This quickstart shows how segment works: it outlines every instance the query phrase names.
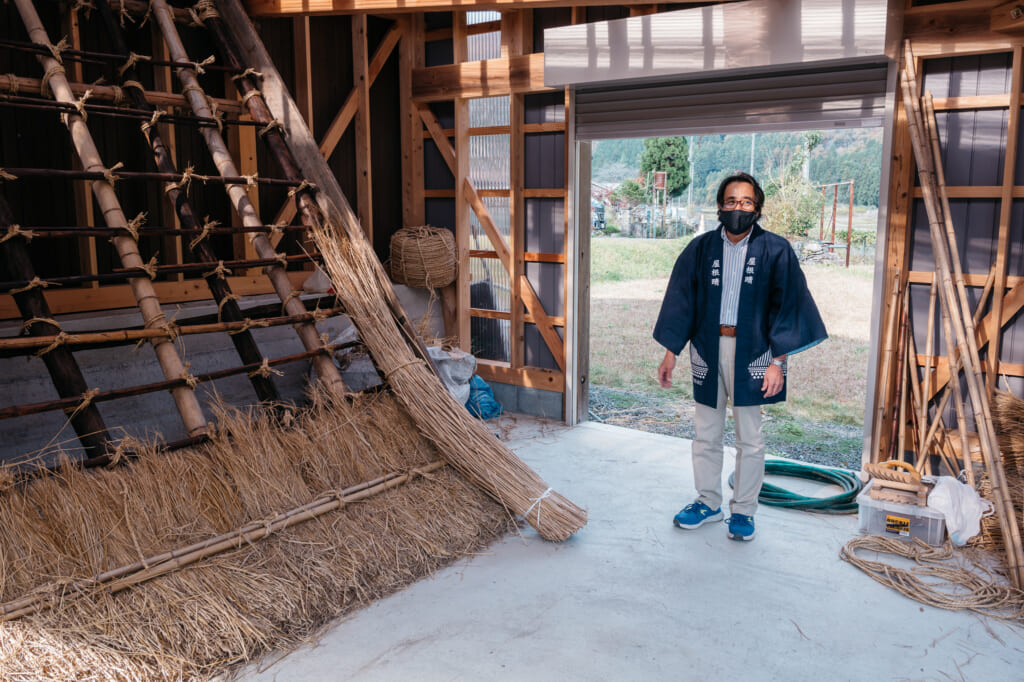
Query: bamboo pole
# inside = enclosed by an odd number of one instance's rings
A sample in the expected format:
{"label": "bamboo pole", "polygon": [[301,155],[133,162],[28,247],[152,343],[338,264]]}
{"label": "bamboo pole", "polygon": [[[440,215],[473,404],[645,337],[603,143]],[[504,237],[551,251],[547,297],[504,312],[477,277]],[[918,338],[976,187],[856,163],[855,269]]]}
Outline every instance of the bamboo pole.
{"label": "bamboo pole", "polygon": [[300,182],[286,179],[247,176],[238,174],[213,176],[194,173],[172,173],[164,172],[116,170],[80,170],[10,167],[5,167],[4,171],[17,179],[34,178],[109,181],[111,173],[116,181],[128,181],[179,182],[195,180],[205,183],[246,185],[253,184],[288,187],[296,187]]}
{"label": "bamboo pole", "polygon": [[[900,308],[900,321],[896,343],[895,390],[892,420],[890,426],[890,438],[888,448],[888,461],[898,457],[902,462],[903,454],[897,450],[901,444],[899,439],[901,415],[903,416],[906,380],[904,367],[905,361],[905,349],[907,317],[907,312],[901,301]],[[900,300],[904,298],[903,294],[899,293]]]}
{"label": "bamboo pole", "polygon": [[[78,106],[49,100],[9,95],[0,96],[0,106],[17,109],[35,109],[65,112],[79,112]],[[152,112],[130,107],[82,102],[82,106],[87,114],[103,117],[149,121],[152,117]],[[175,123],[199,126],[215,126],[257,127],[258,123],[254,121],[225,117],[217,119],[210,119],[194,116],[166,113],[160,116],[160,123]],[[122,88],[123,91],[138,90],[138,88]]]}
{"label": "bamboo pole", "polygon": [[446,465],[441,461],[435,461],[402,474],[392,473],[369,482],[356,485],[336,493],[328,493],[311,502],[261,521],[252,522],[233,531],[175,550],[158,555],[72,583],[58,583],[42,591],[0,605],[0,622],[6,622],[65,602],[70,598],[85,597],[99,589],[109,595],[182,568],[225,551],[239,548],[265,538],[274,533],[402,485],[417,477],[431,473]]}
{"label": "bamboo pole", "polygon": [[198,375],[184,375],[178,378],[147,384],[105,391],[99,391],[85,398],[79,397],[12,406],[0,409],[0,420],[36,414],[59,409],[76,409],[83,403],[88,404],[136,396],[166,390],[171,390],[181,386],[192,386],[242,374],[257,372],[264,373],[277,366],[329,354],[342,349],[363,346],[360,341],[338,344],[326,344],[316,349],[273,359],[264,358],[262,362],[218,370]]}
{"label": "bamboo pole", "polygon": [[[178,228],[170,227],[150,226],[137,228],[137,233],[140,237],[145,236],[179,236],[184,237],[201,234],[214,235],[230,235],[243,234],[259,231],[264,233],[285,232],[305,232],[306,228],[302,226],[266,226],[261,229],[244,227],[221,226],[202,228]],[[59,238],[87,236],[109,237],[124,232],[118,229],[88,226],[32,226],[31,230],[33,239]]]}
{"label": "bamboo pole", "polygon": [[909,353],[911,332],[909,322],[909,282],[903,291],[902,316],[900,335],[901,339],[898,349],[899,354],[897,372],[900,382],[900,386],[898,394],[898,435],[896,441],[896,459],[901,462],[905,461],[906,451],[906,432],[910,382],[909,375],[910,354]]}
{"label": "bamboo pole", "polygon": [[[87,393],[89,388],[79,366],[72,353],[66,348],[45,343],[38,347],[48,349],[42,353],[42,359],[58,394],[62,398],[80,397]],[[27,341],[33,341],[58,335],[62,329],[55,323],[44,294],[40,289],[34,288],[12,295],[25,323],[23,330],[28,336],[19,337]],[[110,440],[105,423],[97,407],[90,404],[70,415],[69,420],[87,456],[97,456],[109,447]],[[31,279],[36,276],[25,241],[25,237],[21,236],[0,242],[0,252],[10,273]],[[7,231],[13,224],[13,217],[5,197],[0,193],[0,230]]]}
{"label": "bamboo pole", "polygon": [[[76,152],[87,170],[102,173],[108,172],[94,143],[84,119],[78,114],[68,114],[63,117]],[[151,281],[143,276],[128,280],[139,307],[144,323],[148,327],[158,327],[166,323],[166,318],[161,308]],[[172,394],[188,435],[192,436],[206,432],[207,423],[193,390],[186,385],[173,388]],[[91,187],[108,226],[127,229],[128,223],[112,184],[105,180],[96,180]],[[167,379],[174,379],[186,373],[185,367],[173,344],[164,338],[152,339],[153,349]],[[49,85],[56,99],[65,102],[75,102],[73,94],[59,62],[51,56],[39,55],[38,59],[46,73],[50,74]],[[14,0],[31,41],[47,47],[51,43],[31,0]],[[135,241],[128,236],[116,236],[111,239],[125,268],[140,268],[145,265]]]}
{"label": "bamboo pole", "polygon": [[239,321],[177,326],[167,328],[101,331],[65,334],[63,338],[57,335],[0,338],[0,357],[12,351],[30,351],[52,345],[63,346],[81,346],[90,347],[115,344],[131,344],[159,337],[166,337],[171,340],[178,336],[223,332],[231,333],[256,327],[265,328],[316,320],[345,313],[343,306],[298,315],[251,319],[247,318]]}
{"label": "bamboo pole", "polygon": [[[178,64],[176,72],[193,112],[202,117],[212,117],[205,94],[198,82],[192,63],[189,59],[174,22],[172,13],[164,0],[153,0],[151,5],[153,14],[160,29],[173,60]],[[279,264],[267,266],[267,274],[287,313],[294,315],[304,313],[304,308],[297,298],[284,268]],[[240,176],[219,131],[203,127],[201,133],[220,173],[224,176]],[[237,214],[245,226],[260,227],[264,224],[249,198],[244,185],[228,183],[226,189]],[[344,393],[345,387],[340,374],[331,357],[321,352],[312,359],[318,377],[329,389]],[[301,323],[296,326],[296,331],[306,351],[316,351],[322,346],[315,324]],[[274,259],[278,256],[266,236],[260,232],[255,232],[251,241],[261,259]]]}
{"label": "bamboo pole", "polygon": [[885,417],[888,413],[888,407],[886,403],[892,362],[894,337],[896,333],[896,321],[899,307],[898,302],[898,296],[900,273],[898,268],[893,275],[890,293],[890,305],[886,320],[885,332],[883,337],[884,347],[882,358],[880,389],[878,397],[874,422],[874,434],[873,439],[875,446],[872,456],[873,464],[881,461],[883,454],[888,452],[888,447],[881,442],[884,429]]}
{"label": "bamboo pole", "polygon": [[935,310],[937,295],[937,280],[934,273],[929,291],[929,301],[925,349],[925,360],[924,383],[919,415],[920,435],[919,443],[925,449],[924,456],[928,456],[927,449],[927,442],[928,408],[932,375],[934,339]]}
{"label": "bamboo pole", "polygon": [[[940,204],[935,191],[936,177],[929,147],[925,141],[920,105],[913,93],[916,88],[916,79],[912,74],[913,58],[908,41],[905,47],[906,62],[901,74],[901,85],[908,110],[908,126],[917,160],[925,206],[928,213],[934,255],[942,283],[943,300],[949,308],[959,352],[967,357],[969,362],[965,374],[983,455],[989,475],[1006,547],[1008,569],[1016,587],[1024,586],[1024,554],[1022,550],[1020,531],[1005,477],[1002,459],[996,441],[987,397],[984,393],[978,349],[971,316],[962,314],[968,308],[952,223],[948,213],[948,202]],[[945,240],[943,239],[942,208],[947,208],[945,215]],[[957,275],[956,290],[953,286],[952,271]]]}

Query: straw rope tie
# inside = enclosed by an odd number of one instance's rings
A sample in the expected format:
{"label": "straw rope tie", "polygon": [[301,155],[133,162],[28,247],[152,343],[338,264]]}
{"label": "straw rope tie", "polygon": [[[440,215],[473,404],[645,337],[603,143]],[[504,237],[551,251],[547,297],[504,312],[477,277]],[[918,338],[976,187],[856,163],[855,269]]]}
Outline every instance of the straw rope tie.
{"label": "straw rope tie", "polygon": [[243,73],[233,76],[232,79],[233,81],[242,79],[248,77],[252,76],[256,79],[263,79],[263,74],[252,67],[248,67]]}
{"label": "straw rope tie", "polygon": [[[287,268],[288,264],[287,255],[283,253],[275,252],[274,258],[282,268]],[[272,267],[271,265],[267,267]]]}
{"label": "straw rope tie", "polygon": [[262,92],[258,89],[252,89],[244,94],[241,100],[242,104],[247,104],[250,99],[255,96],[262,96]]}
{"label": "straw rope tie", "polygon": [[11,181],[9,180],[18,180],[17,176],[7,172],[2,168],[0,168],[0,179]]}
{"label": "straw rope tie", "polygon": [[205,93],[201,87],[197,83],[191,82],[184,85],[180,93],[184,96],[191,91],[197,92],[205,98],[206,97]]}
{"label": "straw rope tie", "polygon": [[247,332],[252,328],[257,327],[265,328],[270,326],[269,320],[265,319],[252,320],[251,318],[245,318],[238,329],[234,329],[227,332],[231,336]]}
{"label": "straw rope tie", "polygon": [[43,97],[53,97],[53,94],[49,86],[49,82],[52,77],[57,74],[65,74],[66,72],[64,68],[61,64],[57,63],[50,66],[44,73],[41,83],[40,91]]}
{"label": "straw rope tie", "polygon": [[[167,115],[167,111],[160,109],[155,109],[153,112],[150,120],[141,124],[141,128],[144,133],[148,133],[149,129],[156,125],[163,116]],[[126,82],[124,86],[128,87],[128,82]]]}
{"label": "straw rope tie", "polygon": [[108,168],[104,168],[102,172],[106,181],[113,188],[115,188],[116,183],[120,178],[113,172],[116,170],[124,166],[123,162],[118,161],[114,166]]}
{"label": "straw rope tie", "polygon": [[301,292],[295,290],[291,290],[287,297],[283,300],[281,310],[281,315],[285,315],[287,306],[290,301],[297,298],[301,297]]}
{"label": "straw rope tie", "polygon": [[311,313],[311,317],[314,323],[316,323],[328,318],[330,314],[327,310],[321,309],[318,307]]}
{"label": "straw rope tie", "polygon": [[12,295],[38,288],[46,288],[50,286],[62,286],[58,283],[45,281],[41,279],[36,275],[26,286],[8,291]]}
{"label": "straw rope tie", "polygon": [[5,74],[8,81],[8,91],[13,95],[17,95],[20,89],[20,85],[17,76],[13,73],[9,72]]}
{"label": "straw rope tie", "polygon": [[190,165],[185,170],[178,181],[169,183],[165,188],[165,192],[170,192],[175,190],[179,190],[187,195],[193,177],[199,177],[194,172],[194,168]]}
{"label": "straw rope tie", "polygon": [[[220,225],[221,223],[215,220],[211,220],[209,216],[206,216],[201,233],[190,241],[189,246],[190,250],[194,250],[200,243],[207,239],[212,229]],[[220,268],[217,269],[223,268],[223,261],[220,261]]]}
{"label": "straw rope tie", "polygon": [[139,54],[130,51],[128,60],[123,65],[118,68],[118,75],[123,76],[126,71],[135,67],[136,64],[140,61],[151,61],[153,57]]}
{"label": "straw rope tie", "polygon": [[552,487],[548,487],[538,498],[529,498],[532,502],[529,508],[524,512],[523,516],[525,519],[536,506],[537,509],[537,524],[539,527],[541,520],[541,503],[544,499],[548,498],[553,491]]}
{"label": "straw rope tie", "polygon": [[258,177],[257,173],[253,173],[249,175],[244,175],[241,177],[245,178],[247,187],[253,187],[257,185],[256,181]]}
{"label": "straw rope tie", "polygon": [[[145,212],[140,212],[136,217],[128,221],[128,223],[122,228],[129,234],[133,241],[138,242],[139,236],[138,230],[140,226],[144,224],[148,214]],[[114,237],[111,237],[111,242],[114,242]]]}
{"label": "straw rope tie", "polygon": [[182,371],[178,377],[178,379],[184,382],[189,388],[194,390],[201,382],[197,377],[189,373],[190,363],[186,362]]}
{"label": "straw rope tie", "polygon": [[117,85],[111,85],[114,94],[113,97],[113,102],[116,107],[120,107],[124,105],[126,100],[123,88]]}
{"label": "straw rope tie", "polygon": [[141,83],[135,80],[125,80],[121,83],[123,88],[133,87],[139,90],[140,92],[145,93],[145,89]]}
{"label": "straw rope tie", "polygon": [[248,373],[250,379],[258,376],[265,379],[269,378],[272,373],[279,376],[283,376],[284,372],[271,367],[267,358],[263,358],[260,367],[257,369]]}
{"label": "straw rope tie", "polygon": [[34,355],[37,357],[41,357],[51,352],[57,348],[65,344],[69,340],[74,340],[75,337],[61,330],[54,338],[54,340],[47,346],[38,351]]}
{"label": "straw rope tie", "polygon": [[241,299],[239,295],[233,292],[232,292],[225,295],[221,300],[218,305],[218,317],[217,315],[218,322],[222,322],[222,314],[224,305],[231,301],[237,301]]}
{"label": "straw rope tie", "polygon": [[134,268],[146,273],[151,280],[155,279],[158,273],[157,266],[158,260],[155,254],[146,264],[142,265],[134,266]]}
{"label": "straw rope tie", "polygon": [[[74,105],[78,112],[78,114],[82,117],[83,121],[87,121],[87,113],[85,107],[86,102],[93,94],[93,89],[87,89],[81,97],[74,104]],[[67,114],[62,114],[63,116]]]}
{"label": "straw rope tie", "polygon": [[288,197],[292,197],[305,189],[313,190],[317,189],[316,185],[312,183],[305,179],[303,179],[298,186],[292,189],[288,193]]}
{"label": "straw rope tie", "polygon": [[53,57],[59,64],[63,64],[62,57],[62,53],[70,47],[66,36],[61,38],[61,39],[56,45],[49,43],[45,45]]}
{"label": "straw rope tie", "polygon": [[215,62],[215,58],[212,54],[200,62],[190,62],[197,75],[202,75],[206,73],[204,67],[212,64]]}
{"label": "straw rope tie", "polygon": [[21,236],[27,241],[31,241],[35,234],[31,229],[24,230],[17,224],[11,224],[8,228],[7,232],[0,238],[0,244],[1,244],[17,236]]}
{"label": "straw rope tie", "polygon": [[232,270],[224,265],[224,260],[219,260],[217,268],[203,274],[204,279],[211,276],[218,276],[222,279],[226,279],[226,276],[232,274]]}
{"label": "straw rope tie", "polygon": [[95,4],[90,0],[75,0],[71,10],[77,13],[77,11],[84,10],[85,18],[89,19],[92,11],[96,10]]}
{"label": "straw rope tie", "polygon": [[284,137],[286,131],[282,122],[279,119],[275,118],[264,127],[258,131],[258,136],[262,138],[275,129]]}
{"label": "straw rope tie", "polygon": [[223,133],[224,122],[225,114],[220,111],[218,103],[216,101],[210,100],[210,104],[212,116],[217,126],[218,132]]}
{"label": "straw rope tie", "polygon": [[32,317],[24,322],[18,335],[24,335],[34,323],[44,323],[49,324],[58,330],[61,330],[61,326],[54,318]]}
{"label": "straw rope tie", "polygon": [[[134,20],[126,9],[124,0],[119,0],[120,9],[119,10],[119,19],[121,28],[125,28],[125,18],[131,23],[134,23]],[[152,9],[152,0],[151,0],[145,16],[144,16],[142,25],[144,25]]]}
{"label": "straw rope tie", "polygon": [[100,390],[95,388],[88,390],[81,395],[81,401],[69,414],[69,418],[70,420],[89,407],[95,397],[100,394]]}
{"label": "straw rope tie", "polygon": [[399,371],[415,365],[422,365],[424,364],[422,360],[416,357],[415,359],[408,361],[397,366],[385,372],[385,377],[390,378],[391,376]]}

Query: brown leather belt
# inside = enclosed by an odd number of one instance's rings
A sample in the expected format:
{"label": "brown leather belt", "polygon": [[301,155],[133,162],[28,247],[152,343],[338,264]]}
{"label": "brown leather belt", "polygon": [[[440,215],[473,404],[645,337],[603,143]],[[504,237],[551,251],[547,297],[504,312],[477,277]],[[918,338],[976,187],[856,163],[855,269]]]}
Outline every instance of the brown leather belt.
{"label": "brown leather belt", "polygon": [[735,326],[730,326],[720,325],[720,336],[732,337],[736,337],[737,334]]}

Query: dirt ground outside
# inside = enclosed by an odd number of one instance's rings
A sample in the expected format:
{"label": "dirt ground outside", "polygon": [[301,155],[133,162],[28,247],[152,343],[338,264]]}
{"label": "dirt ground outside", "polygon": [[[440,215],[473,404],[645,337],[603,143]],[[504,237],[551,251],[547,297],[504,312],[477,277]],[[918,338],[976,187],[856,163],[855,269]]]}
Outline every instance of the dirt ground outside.
{"label": "dirt ground outside", "polygon": [[[803,268],[830,335],[829,340],[791,358],[789,366],[789,400],[781,405],[766,406],[764,428],[769,454],[832,466],[859,470],[861,459],[872,290],[873,264],[865,263],[845,267],[825,264],[805,264]],[[591,290],[591,366],[590,413],[591,419],[650,432],[693,438],[693,404],[688,352],[681,353],[671,389],[661,389],[655,376],[664,352],[651,335],[668,279],[667,269],[663,277],[594,283]],[[727,428],[726,443],[732,443],[731,421]]]}

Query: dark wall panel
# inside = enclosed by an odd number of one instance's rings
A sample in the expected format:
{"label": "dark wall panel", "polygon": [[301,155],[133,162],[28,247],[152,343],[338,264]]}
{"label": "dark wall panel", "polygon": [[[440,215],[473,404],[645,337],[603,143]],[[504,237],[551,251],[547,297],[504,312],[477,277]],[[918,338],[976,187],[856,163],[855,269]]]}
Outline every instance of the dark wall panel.
{"label": "dark wall panel", "polygon": [[524,123],[529,124],[536,124],[556,122],[561,122],[565,120],[565,95],[561,92],[524,95]]}
{"label": "dark wall panel", "polygon": [[524,135],[524,187],[529,188],[563,188],[565,184],[565,134],[560,131],[550,133],[533,133]]}
{"label": "dark wall panel", "polygon": [[931,91],[936,98],[973,96],[999,94],[1009,92],[1011,75],[1012,53],[998,53],[931,60],[926,61],[923,69],[922,92]]}
{"label": "dark wall panel", "polygon": [[[529,366],[539,367],[547,369],[558,370],[558,364],[548,348],[542,336],[536,326],[532,324],[524,324],[524,363]],[[565,335],[561,328],[555,328],[561,338]]]}
{"label": "dark wall panel", "polygon": [[425,219],[428,225],[448,228],[454,232],[455,226],[455,204],[454,199],[440,198],[429,198],[425,200]]}
{"label": "dark wall panel", "polygon": [[941,142],[943,168],[947,185],[951,186],[966,185],[998,185],[1002,183],[1005,154],[1008,114],[1007,110],[984,110],[980,111],[962,111],[940,112],[936,113],[936,122]]}
{"label": "dark wall panel", "polygon": [[528,227],[525,237],[525,250],[529,252],[554,253],[558,254],[564,253],[565,245],[565,222],[564,203],[563,199],[547,198],[530,198],[525,200],[526,222]]}

